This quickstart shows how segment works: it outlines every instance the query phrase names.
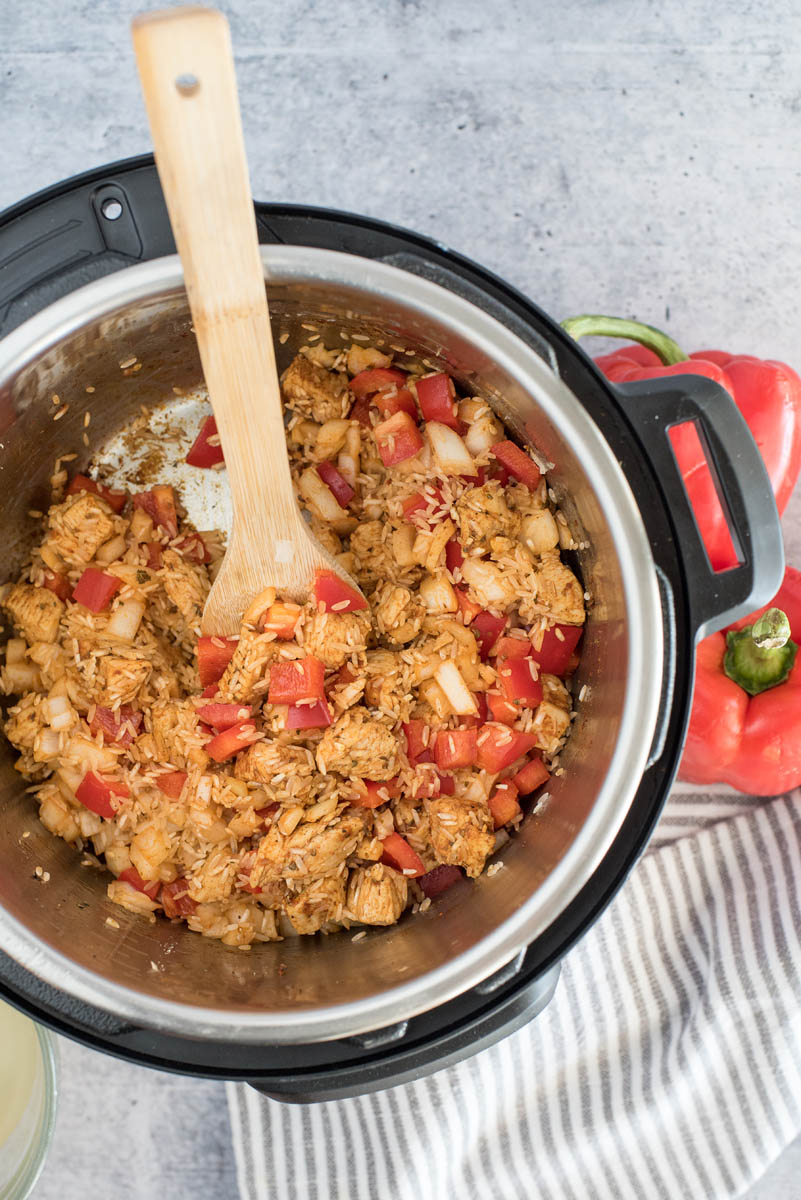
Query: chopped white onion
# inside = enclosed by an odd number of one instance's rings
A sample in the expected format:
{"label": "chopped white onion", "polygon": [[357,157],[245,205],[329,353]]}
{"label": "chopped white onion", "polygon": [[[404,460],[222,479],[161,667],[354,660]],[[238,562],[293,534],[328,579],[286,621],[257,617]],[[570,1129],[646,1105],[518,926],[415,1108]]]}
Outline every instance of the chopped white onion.
{"label": "chopped white onion", "polygon": [[137,633],[146,608],[145,601],[137,597],[129,597],[120,601],[112,613],[107,626],[107,634],[129,643],[133,641]]}
{"label": "chopped white onion", "polygon": [[475,715],[478,710],[473,696],[466,684],[456,664],[451,660],[443,660],[435,673],[435,678],[445,693],[454,712],[458,715]]}
{"label": "chopped white onion", "polygon": [[448,475],[473,475],[475,471],[474,461],[464,441],[456,431],[442,423],[431,421],[426,423],[426,432],[441,471]]}

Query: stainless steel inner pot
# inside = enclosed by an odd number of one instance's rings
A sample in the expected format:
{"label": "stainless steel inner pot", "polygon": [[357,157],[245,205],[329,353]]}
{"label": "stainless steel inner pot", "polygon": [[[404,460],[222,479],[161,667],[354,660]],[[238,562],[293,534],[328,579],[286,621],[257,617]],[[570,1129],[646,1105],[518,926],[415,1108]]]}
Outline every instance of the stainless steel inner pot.
{"label": "stainless steel inner pot", "polygon": [[[549,799],[497,856],[503,869],[453,888],[422,913],[353,943],[349,933],[257,945],[244,954],[160,919],[152,925],[108,902],[106,875],[80,865],[82,856],[42,829],[7,745],[0,746],[0,948],[52,986],[141,1026],[217,1041],[309,1042],[342,1037],[387,1025],[439,1005],[489,976],[546,929],[577,894],[604,857],[631,804],[651,747],[663,679],[662,617],[653,559],[633,495],[601,432],[546,360],[482,310],[432,283],[378,262],[326,250],[274,246],[261,248],[282,367],[317,325],[326,344],[339,347],[350,333],[368,334],[447,367],[469,390],[486,395],[519,438],[533,441],[555,466],[549,477],[578,541],[589,543],[578,559],[591,602],[576,690],[588,684]],[[15,577],[37,528],[28,511],[46,508],[55,455],[77,452],[71,471],[87,465],[93,450],[133,419],[142,404],[157,404],[202,382],[178,257],[168,257],[119,272],[68,295],[21,326],[0,343],[0,478],[2,485],[3,579]],[[83,446],[84,412],[91,413],[91,448]],[[33,874],[38,866],[50,875],[46,884]],[[54,423],[54,412],[68,404],[64,417]],[[141,370],[124,366],[135,356]]]}

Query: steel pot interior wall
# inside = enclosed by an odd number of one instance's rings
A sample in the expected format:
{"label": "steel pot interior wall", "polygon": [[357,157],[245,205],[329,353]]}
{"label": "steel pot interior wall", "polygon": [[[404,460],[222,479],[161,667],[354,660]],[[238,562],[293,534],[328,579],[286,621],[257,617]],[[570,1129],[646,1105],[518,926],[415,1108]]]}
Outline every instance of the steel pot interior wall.
{"label": "steel pot interior wall", "polygon": [[[577,540],[588,544],[576,557],[592,602],[576,689],[588,685],[549,800],[499,853],[502,870],[456,886],[422,913],[353,944],[350,933],[256,945],[247,953],[223,947],[162,919],[150,924],[107,901],[105,875],[81,864],[81,855],[44,831],[7,745],[0,746],[0,947],[55,986],[146,1026],[224,1040],[313,1041],[376,1028],[445,1001],[485,977],[548,926],[587,880],[611,843],[635,792],[651,742],[662,675],[660,610],[650,552],[632,496],[602,436],[549,365],[491,319],[442,290],[383,265],[329,252],[286,247],[264,249],[280,366],[286,364],[316,324],[326,344],[340,347],[354,331],[411,350],[401,361],[424,357],[452,371],[469,391],[487,395],[520,437],[530,438],[555,465],[551,479]],[[134,268],[75,293],[18,329],[0,347],[0,474],[3,492],[0,530],[5,547],[3,578],[14,578],[38,526],[28,512],[47,508],[54,458],[69,451],[78,454],[69,470],[79,470],[92,458],[82,439],[87,411],[92,446],[99,446],[140,411],[200,382],[201,374],[176,259]],[[142,369],[122,366],[135,356]]]}

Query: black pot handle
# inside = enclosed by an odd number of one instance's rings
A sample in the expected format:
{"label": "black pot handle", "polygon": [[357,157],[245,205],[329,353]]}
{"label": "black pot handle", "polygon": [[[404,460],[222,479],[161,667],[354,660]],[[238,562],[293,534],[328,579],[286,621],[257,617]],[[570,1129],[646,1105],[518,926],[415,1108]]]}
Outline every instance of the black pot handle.
{"label": "black pot handle", "polygon": [[[703,376],[690,374],[615,385],[616,394],[650,461],[668,503],[680,554],[685,566],[692,627],[700,637],[715,632],[768,602],[779,589],[785,565],[781,529],[770,480],[761,456],[746,423],[730,395],[715,382]],[[669,427],[690,421],[695,422],[741,562],[731,569],[715,572],[710,565],[668,436]]]}

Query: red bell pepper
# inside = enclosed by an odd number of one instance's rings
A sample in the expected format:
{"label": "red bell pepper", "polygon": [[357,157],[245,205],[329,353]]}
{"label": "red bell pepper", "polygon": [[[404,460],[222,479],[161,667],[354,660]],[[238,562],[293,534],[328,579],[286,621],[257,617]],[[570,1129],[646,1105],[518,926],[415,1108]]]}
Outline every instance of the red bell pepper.
{"label": "red bell pepper", "polygon": [[121,580],[116,576],[105,573],[95,568],[87,567],[84,571],[74,589],[73,598],[75,602],[95,613],[99,613],[107,608],[112,598],[121,586]]}
{"label": "red bell pepper", "polygon": [[351,392],[358,398],[374,395],[378,392],[390,389],[398,389],[405,385],[408,376],[404,371],[394,368],[368,368],[360,372],[350,380],[348,386]]}
{"label": "red bell pepper", "polygon": [[[694,701],[679,776],[686,781],[704,784],[722,782],[747,793],[769,796],[787,792],[801,784],[801,658],[796,658],[795,647],[801,640],[801,571],[788,566],[781,588],[770,604],[730,628],[702,640],[697,649]],[[765,639],[758,620],[770,612],[765,622],[775,644],[787,633],[794,641],[759,649],[753,635]],[[782,628],[776,613],[785,614],[789,625]],[[753,694],[755,686],[764,689]]]}
{"label": "red bell pepper", "polygon": [[285,728],[291,730],[313,728],[323,728],[331,725],[333,718],[329,707],[325,700],[320,700],[312,704],[305,704],[289,705],[287,713]]}
{"label": "red bell pepper", "polygon": [[141,508],[150,516],[156,526],[164,529],[169,538],[177,537],[178,527],[178,522],[174,491],[171,485],[156,485],[150,490],[133,496],[133,506]]}
{"label": "red bell pepper", "polygon": [[543,696],[543,689],[537,665],[531,657],[501,659],[498,663],[498,682],[505,697],[510,703],[534,709],[541,703]]}
{"label": "red bell pepper", "polygon": [[446,730],[441,730],[437,735],[433,751],[434,761],[440,770],[451,770],[463,767],[469,767],[475,763],[477,751],[477,729],[469,728]]}
{"label": "red bell pepper", "polygon": [[541,472],[530,456],[513,442],[506,440],[495,444],[491,448],[491,453],[512,476],[531,490],[535,490],[539,483]]}
{"label": "red bell pepper", "polygon": [[524,765],[524,766],[511,777],[511,781],[522,795],[528,795],[550,779],[550,774],[539,756],[532,756]]}
{"label": "red bell pepper", "polygon": [[346,508],[355,495],[355,491],[332,462],[324,461],[317,464],[317,471],[322,481],[326,484],[341,507]]}
{"label": "red bell pepper", "polygon": [[455,390],[451,379],[446,373],[440,373],[419,379],[416,386],[418,399],[423,418],[427,421],[439,422],[457,430],[461,428],[463,423],[459,421],[454,400]]}
{"label": "red bell pepper", "polygon": [[76,799],[89,810],[106,819],[113,819],[116,815],[116,808],[112,806],[111,798],[113,794],[124,798],[130,795],[128,787],[124,784],[105,779],[90,770],[84,777],[75,792]]}
{"label": "red bell pepper", "polygon": [[488,708],[493,722],[512,725],[520,714],[518,707],[498,691],[488,691],[487,696]]}
{"label": "red bell pepper", "polygon": [[127,705],[121,705],[116,712],[106,707],[97,705],[90,722],[90,731],[94,735],[102,731],[105,742],[113,742],[124,747],[128,747],[138,735],[143,719],[143,714]]}
{"label": "red bell pepper", "polygon": [[314,594],[318,606],[322,605],[323,611],[344,612],[352,612],[362,610],[368,607],[366,599],[358,592],[351,587],[333,571],[325,569],[320,569],[315,573]]}
{"label": "red bell pepper", "polygon": [[[465,588],[457,586],[455,590],[458,607],[464,624],[468,627],[483,611],[480,605],[470,599],[468,592]],[[482,653],[482,659],[488,658],[488,651],[486,655]],[[479,627],[479,639],[481,642],[481,627]],[[447,555],[448,546],[446,546],[446,553]]]}
{"label": "red bell pepper", "polygon": [[221,678],[234,654],[238,643],[239,638],[223,638],[205,635],[198,638],[198,669],[201,686],[205,688],[209,685],[215,683]]}
{"label": "red bell pepper", "polygon": [[523,659],[532,656],[532,646],[528,637],[522,637],[502,636],[494,646],[494,654],[499,659]]}
{"label": "red bell pepper", "polygon": [[[765,462],[780,514],[784,511],[801,469],[801,379],[792,368],[780,362],[713,350],[695,352],[688,357],[674,341],[657,329],[637,322],[599,316],[580,316],[561,323],[573,337],[596,335],[633,339],[639,344],[596,358],[596,364],[610,380],[619,381],[693,373],[710,377],[730,392],[748,425]],[[671,442],[714,571],[736,565],[737,558],[713,479],[694,424],[675,427]]]}
{"label": "red bell pepper", "polygon": [[496,830],[508,824],[516,818],[522,811],[518,802],[518,790],[514,783],[509,780],[505,780],[496,787],[489,798],[488,804],[493,818],[494,826]]}
{"label": "red bell pepper", "polygon": [[464,878],[460,868],[456,866],[443,864],[434,868],[418,879],[419,885],[427,897],[431,899],[435,898]]}
{"label": "red bell pepper", "polygon": [[166,918],[170,918],[191,916],[195,911],[198,904],[188,895],[188,881],[184,878],[180,877],[174,881],[163,885],[161,893],[161,901]]}
{"label": "red bell pepper", "polygon": [[464,560],[464,555],[461,545],[456,536],[452,536],[446,545],[445,550],[446,569],[452,574],[457,569],[462,567]]}
{"label": "red bell pepper", "polygon": [[381,860],[409,877],[418,877],[426,874],[423,862],[405,839],[399,833],[392,833],[382,840],[383,851]]}
{"label": "red bell pepper", "polygon": [[403,724],[403,730],[406,738],[407,748],[407,757],[412,765],[434,762],[431,748],[432,734],[431,728],[421,719],[413,718]]}
{"label": "red bell pepper", "polygon": [[406,412],[400,411],[379,424],[373,430],[376,440],[378,451],[384,467],[394,466],[415,456],[422,449],[423,439],[413,418]]}
{"label": "red bell pepper", "polygon": [[572,626],[556,624],[543,633],[539,648],[537,646],[538,637],[535,636],[529,653],[539,664],[542,672],[562,676],[568,673],[575,649],[583,633],[583,626]]}
{"label": "red bell pepper", "polygon": [[398,412],[405,412],[416,420],[418,413],[418,409],[411,391],[407,387],[396,390],[378,392],[372,400],[384,420]]}
{"label": "red bell pepper", "polygon": [[360,787],[357,793],[350,801],[353,806],[374,809],[388,802],[392,798],[397,797],[399,793],[399,783],[397,777],[384,781],[375,781],[364,779],[360,781]]}
{"label": "red bell pepper", "polygon": [[506,725],[498,723],[488,723],[479,731],[477,741],[477,759],[479,767],[491,773],[496,774],[533,749],[536,741],[536,735],[515,730]]}
{"label": "red bell pepper", "polygon": [[127,883],[136,890],[146,895],[152,900],[157,900],[162,885],[160,880],[148,881],[143,880],[136,868],[132,866],[123,870],[118,877],[119,880]]}
{"label": "red bell pepper", "polygon": [[478,638],[481,661],[486,661],[507,623],[507,618],[495,616],[488,611],[482,610],[472,619],[471,628]]}
{"label": "red bell pepper", "polygon": [[207,417],[186,457],[186,464],[201,468],[210,468],[220,463],[225,462],[215,419],[213,414]]}
{"label": "red bell pepper", "polygon": [[268,698],[269,703],[294,705],[304,701],[318,701],[324,698],[324,680],[325,668],[323,662],[314,656],[308,656],[302,659],[274,663],[270,670]]}
{"label": "red bell pepper", "polygon": [[60,573],[56,573],[46,570],[44,573],[43,586],[52,592],[60,599],[65,601],[73,598],[73,590],[66,575]]}
{"label": "red bell pepper", "polygon": [[82,474],[78,474],[70,481],[65,494],[70,495],[87,492],[97,495],[104,500],[115,513],[119,513],[125,505],[127,498],[127,493],[113,490],[102,484],[97,482]]}
{"label": "red bell pepper", "polygon": [[186,772],[177,771],[163,773],[156,777],[156,785],[162,793],[173,799],[179,799],[188,776]]}
{"label": "red bell pepper", "polygon": [[233,757],[238,753],[260,739],[261,735],[252,719],[233,726],[218,734],[205,744],[205,750],[214,761],[219,763]]}
{"label": "red bell pepper", "polygon": [[252,717],[252,711],[250,706],[233,703],[223,703],[219,702],[201,706],[196,709],[196,713],[199,719],[205,724],[212,727],[219,732],[229,729],[235,725],[247,720]]}

